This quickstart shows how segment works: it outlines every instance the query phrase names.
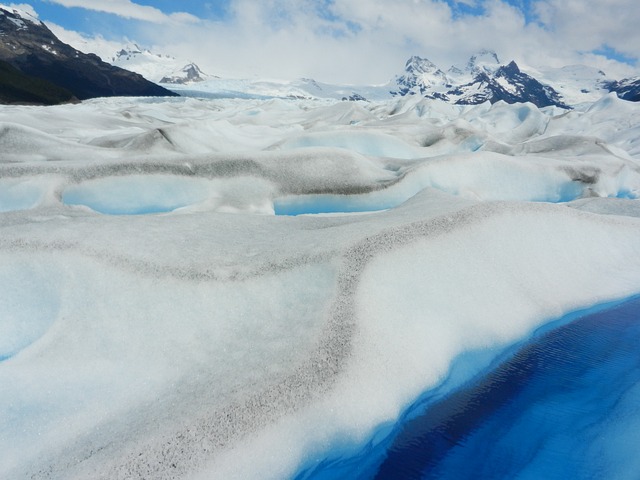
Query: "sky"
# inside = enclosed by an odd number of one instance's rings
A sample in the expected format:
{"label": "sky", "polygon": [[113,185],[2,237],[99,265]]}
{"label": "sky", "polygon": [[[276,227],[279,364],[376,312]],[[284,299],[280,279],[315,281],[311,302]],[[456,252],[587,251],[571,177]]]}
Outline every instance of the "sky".
{"label": "sky", "polygon": [[464,65],[469,56],[483,49],[495,50],[503,63],[514,59],[522,67],[557,67],[573,64],[584,64],[600,68],[615,79],[640,74],[640,2],[633,0],[213,0],[33,0],[9,5],[34,12],[63,40],[76,46],[82,38],[99,54],[118,49],[124,44],[135,43],[156,53],[166,54],[197,63],[206,73],[235,78],[262,77],[280,79],[307,77],[330,83],[383,84],[401,72],[410,55],[425,56],[445,70],[452,65]]}

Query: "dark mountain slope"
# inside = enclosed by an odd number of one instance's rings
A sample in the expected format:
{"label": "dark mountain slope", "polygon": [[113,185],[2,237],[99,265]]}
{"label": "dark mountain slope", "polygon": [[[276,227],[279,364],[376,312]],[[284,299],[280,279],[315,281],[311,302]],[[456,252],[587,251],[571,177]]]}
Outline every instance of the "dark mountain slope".
{"label": "dark mountain slope", "polygon": [[501,100],[511,104],[525,102],[530,102],[539,107],[554,105],[564,108],[569,108],[562,101],[560,96],[552,87],[542,84],[536,79],[521,71],[515,62],[511,61],[508,65],[499,67],[493,74],[482,72],[476,75],[473,82],[459,87],[448,92],[449,96],[458,96],[456,104],[477,104],[489,100],[492,104]]}
{"label": "dark mountain slope", "polygon": [[40,21],[23,16],[17,11],[9,11],[0,8],[0,61],[4,61],[26,75],[42,79],[69,91],[80,100],[97,97],[110,96],[176,96],[176,94],[148,81],[139,75],[108,64],[94,54],[85,54],[62,42]]}
{"label": "dark mountain slope", "polygon": [[606,83],[605,86],[610,92],[615,92],[620,99],[636,102],[640,102],[640,76],[635,78],[630,78]]}
{"label": "dark mountain slope", "polygon": [[26,75],[7,63],[0,61],[0,103],[33,104],[51,105],[73,101],[75,98],[71,92],[40,78],[33,77]]}

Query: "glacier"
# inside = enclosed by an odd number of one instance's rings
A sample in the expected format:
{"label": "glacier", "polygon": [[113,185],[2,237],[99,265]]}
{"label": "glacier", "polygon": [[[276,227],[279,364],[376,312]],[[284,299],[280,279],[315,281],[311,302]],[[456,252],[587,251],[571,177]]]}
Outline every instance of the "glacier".
{"label": "glacier", "polygon": [[[109,98],[53,107],[0,106],[0,382],[6,387],[0,400],[0,478],[184,478],[195,479],[294,478],[388,442],[399,421],[418,399],[485,374],[501,358],[564,315],[633,297],[640,292],[640,106],[610,95],[571,110],[503,102],[460,107],[417,96],[376,102],[288,99]],[[599,431],[615,444],[638,440],[619,426],[640,418],[631,406]],[[637,465],[633,452],[609,446],[608,453],[621,467]],[[347,478],[370,478],[356,465]]]}

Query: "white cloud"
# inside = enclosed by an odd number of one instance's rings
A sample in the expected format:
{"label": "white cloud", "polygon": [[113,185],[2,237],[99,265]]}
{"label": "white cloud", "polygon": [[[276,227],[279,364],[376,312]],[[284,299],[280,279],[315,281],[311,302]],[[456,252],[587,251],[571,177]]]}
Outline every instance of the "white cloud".
{"label": "white cloud", "polygon": [[586,51],[599,48],[604,45],[608,45],[618,51],[638,60],[640,40],[640,4],[635,0],[543,0],[536,3],[536,11],[540,19],[553,37],[565,43],[572,49]]}
{"label": "white cloud", "polygon": [[124,45],[134,43],[125,37],[120,40],[108,40],[99,34],[90,37],[75,31],[68,30],[61,26],[47,21],[47,27],[62,41],[85,53],[93,53],[97,55],[105,61],[109,61],[118,51],[122,49]]}
{"label": "white cloud", "polygon": [[12,3],[7,5],[3,4],[0,4],[0,7],[3,7],[8,10],[13,10],[15,9],[26,13],[30,15],[35,18],[38,18],[38,14],[32,6],[28,4],[20,4]]}
{"label": "white cloud", "polygon": [[156,8],[137,4],[129,0],[49,0],[50,2],[59,4],[66,7],[76,7],[108,13],[114,14],[125,18],[141,20],[154,23],[182,23],[197,22],[198,18],[190,14],[182,12],[167,14]]}
{"label": "white cloud", "polygon": [[[147,20],[127,35],[155,51],[195,61],[208,73],[230,76],[262,76],[287,79],[310,76],[322,81],[352,83],[385,83],[402,70],[405,60],[413,54],[427,57],[443,68],[466,62],[470,55],[485,47],[496,50],[503,61],[514,59],[521,65],[557,67],[574,63],[586,63],[603,69],[614,76],[638,74],[632,67],[590,53],[604,44],[637,59],[640,42],[640,9],[635,0],[537,0],[534,5],[537,22],[527,23],[523,12],[505,0],[466,0],[459,2],[483,7],[483,14],[478,16],[455,15],[448,3],[440,0],[305,0],[232,0],[224,21],[201,20],[187,25],[177,23],[178,16],[169,16],[154,8],[141,6],[126,0],[54,0],[61,4],[76,5]],[[166,23],[160,30],[157,23]]]}
{"label": "white cloud", "polygon": [[[446,69],[450,64],[463,62],[474,52],[483,48],[492,48],[509,57],[530,50],[535,53],[544,35],[538,26],[525,26],[523,13],[500,1],[485,2],[487,13],[480,17],[455,17],[449,5],[444,2],[427,0],[336,0],[327,3],[328,12],[318,11],[318,2],[306,0],[236,0],[232,3],[230,23],[204,25],[174,34],[163,32],[161,37],[147,28],[147,38],[160,49],[169,48],[175,57],[190,51],[190,57],[201,58],[207,69],[216,73],[237,73],[292,77],[313,76],[321,80],[360,83],[384,83],[401,70],[406,58],[413,54],[426,56]],[[520,43],[520,50],[511,47]],[[194,45],[200,51],[192,52]]]}

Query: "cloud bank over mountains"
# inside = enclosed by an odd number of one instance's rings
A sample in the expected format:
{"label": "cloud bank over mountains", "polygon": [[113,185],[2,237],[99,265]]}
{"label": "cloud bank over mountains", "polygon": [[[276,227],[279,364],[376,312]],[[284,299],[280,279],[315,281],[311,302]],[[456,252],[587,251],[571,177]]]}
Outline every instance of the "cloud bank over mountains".
{"label": "cloud bank over mountains", "polygon": [[[121,43],[133,41],[157,51],[195,60],[206,70],[229,76],[253,75],[276,78],[293,78],[309,76],[325,81],[352,83],[385,83],[410,55],[425,55],[440,65],[458,64],[480,49],[485,48],[497,51],[503,58],[512,58],[521,65],[558,67],[578,63],[601,68],[617,77],[632,76],[638,72],[638,51],[634,46],[640,44],[640,7],[635,0],[625,0],[568,2],[557,0],[467,0],[463,1],[403,0],[388,2],[381,0],[233,0],[205,3],[161,1],[151,6],[129,0],[106,1],[52,0],[59,6],[109,14],[110,21],[122,28],[111,28],[110,36],[87,25],[65,25],[63,21],[41,20],[59,24],[53,31],[64,39],[64,31],[80,31],[86,36],[104,35],[107,40]],[[31,2],[38,11],[43,2]]]}

